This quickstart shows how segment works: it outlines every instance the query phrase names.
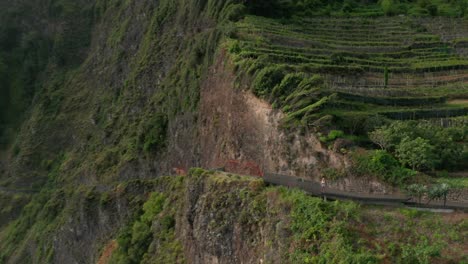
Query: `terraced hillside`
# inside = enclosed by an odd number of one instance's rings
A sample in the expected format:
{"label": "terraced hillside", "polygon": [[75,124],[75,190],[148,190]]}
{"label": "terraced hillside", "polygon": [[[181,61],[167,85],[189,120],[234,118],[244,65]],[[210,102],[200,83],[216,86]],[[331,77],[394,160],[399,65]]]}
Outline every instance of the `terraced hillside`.
{"label": "terraced hillside", "polygon": [[468,64],[467,51],[468,21],[461,19],[447,18],[429,19],[413,18],[404,16],[373,18],[306,18],[296,19],[292,22],[253,16],[249,16],[237,23],[237,30],[229,44],[230,51],[239,71],[254,79],[253,90],[259,96],[270,99],[274,106],[282,109],[288,116],[289,120],[299,120],[304,125],[320,124],[319,119],[333,119],[348,131],[360,131],[355,126],[359,124],[365,125],[369,117],[381,116],[396,120],[421,119],[460,119],[465,123],[468,112]]}

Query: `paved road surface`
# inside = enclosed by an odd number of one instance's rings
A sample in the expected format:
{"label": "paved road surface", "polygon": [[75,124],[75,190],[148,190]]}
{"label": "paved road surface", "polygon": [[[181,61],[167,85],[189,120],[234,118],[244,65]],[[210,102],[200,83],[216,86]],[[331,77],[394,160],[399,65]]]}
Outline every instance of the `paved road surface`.
{"label": "paved road surface", "polygon": [[442,202],[432,202],[429,204],[418,204],[412,201],[410,196],[404,195],[385,195],[369,194],[348,192],[327,188],[326,187],[322,193],[320,183],[291,176],[271,173],[265,173],[264,177],[264,181],[271,184],[299,188],[314,196],[323,197],[332,200],[351,200],[360,202],[366,204],[397,206],[406,205],[410,207],[427,208],[452,209],[468,211],[468,204],[462,203],[448,202],[445,207]]}

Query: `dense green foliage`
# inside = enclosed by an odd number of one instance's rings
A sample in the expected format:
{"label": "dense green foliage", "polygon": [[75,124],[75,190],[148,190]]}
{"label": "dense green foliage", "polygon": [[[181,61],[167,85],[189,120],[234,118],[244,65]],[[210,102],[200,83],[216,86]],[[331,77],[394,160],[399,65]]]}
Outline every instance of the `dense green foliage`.
{"label": "dense green foliage", "polygon": [[433,200],[443,200],[444,204],[444,206],[446,205],[447,197],[450,191],[450,188],[448,184],[444,183],[441,184],[433,185],[429,188],[427,186],[420,184],[412,184],[410,185],[406,188],[409,194],[414,198],[416,198],[419,203],[421,203],[421,198],[425,195],[427,195],[428,201],[428,203],[432,201]]}
{"label": "dense green foliage", "polygon": [[392,156],[383,150],[377,150],[375,151],[371,151],[367,153],[361,153],[354,155],[355,165],[355,172],[362,175],[375,175],[385,181],[391,183],[395,185],[402,185],[416,175],[415,171],[402,167],[398,161]]}
{"label": "dense green foliage", "polygon": [[434,153],[435,149],[429,142],[430,141],[418,137],[412,140],[406,136],[399,144],[396,150],[396,155],[399,159],[403,165],[409,165],[413,170],[418,169],[433,169],[436,162],[436,158]]}
{"label": "dense green foliage", "polygon": [[263,96],[268,95],[279,88],[275,87],[281,83],[284,76],[283,70],[279,67],[267,67],[259,71],[253,83],[253,87],[254,91],[257,96]]}
{"label": "dense green foliage", "polygon": [[468,178],[464,177],[441,177],[443,178],[438,178],[435,180],[439,183],[443,183],[447,184],[450,188],[457,189],[463,189],[468,188]]}
{"label": "dense green foliage", "polygon": [[465,126],[446,128],[426,122],[420,122],[412,121],[402,122],[398,121],[382,127],[370,133],[371,140],[383,148],[393,153],[404,165],[408,165],[414,169],[429,169],[440,168],[451,169],[462,168],[466,166],[467,152],[467,127]]}
{"label": "dense green foliage", "polygon": [[428,194],[428,198],[431,200],[443,199],[444,203],[444,205],[446,204],[447,196],[450,190],[448,184],[443,183],[443,184],[433,186],[429,189]]}
{"label": "dense green foliage", "polygon": [[349,230],[349,225],[353,222],[358,222],[358,206],[353,203],[343,203],[337,202],[331,203],[327,203],[318,198],[311,198],[302,192],[296,191],[284,191],[283,196],[285,200],[293,205],[291,212],[291,229],[293,236],[294,251],[289,255],[289,261],[293,263],[378,263],[378,257],[370,252],[362,243],[355,243],[356,234]]}
{"label": "dense green foliage", "polygon": [[167,134],[167,129],[168,123],[167,116],[163,114],[158,114],[149,122],[148,127],[146,127],[140,137],[140,142],[143,146],[143,150],[146,152],[154,152],[161,151],[161,149],[165,147],[165,145]]}
{"label": "dense green foliage", "polygon": [[[464,243],[467,240],[462,236],[466,235],[466,220],[455,222],[449,224],[443,221],[443,216],[409,209],[385,209],[385,213],[381,211],[382,208],[370,208],[364,211],[363,216],[369,220],[366,230],[370,234],[378,235],[378,239],[374,242],[377,248],[379,242],[384,243],[384,248],[385,255],[389,256],[392,263],[424,263],[426,264],[446,261],[444,255],[444,251],[448,250],[452,252],[451,254],[459,254],[463,249],[453,244],[449,245],[447,241]],[[452,261],[464,263],[467,257],[463,257]],[[398,242],[392,240],[397,238]]]}
{"label": "dense green foliage", "polygon": [[[285,112],[287,124],[324,129],[326,143],[349,134],[365,134],[391,119],[413,119],[438,117],[466,116],[466,105],[445,104],[448,99],[466,95],[467,88],[458,81],[399,87],[392,86],[395,74],[408,73],[420,82],[423,75],[466,70],[468,63],[457,55],[456,48],[466,42],[462,38],[443,42],[440,36],[415,25],[415,20],[397,17],[374,20],[360,18],[402,14],[415,16],[438,15],[466,17],[466,1],[367,1],[366,5],[358,1],[261,1],[219,1],[126,1],[104,0],[92,1],[28,1],[0,2],[0,144],[0,148],[11,146],[9,169],[13,175],[0,175],[1,183],[42,189],[22,211],[18,219],[1,228],[0,264],[15,258],[23,262],[49,263],[54,257],[54,240],[70,220],[85,216],[88,223],[98,223],[93,217],[115,201],[117,191],[99,195],[92,184],[104,187],[111,182],[136,176],[132,168],[142,168],[141,177],[153,177],[158,155],[166,151],[169,128],[191,128],[196,127],[200,85],[213,62],[220,41],[228,36],[229,49],[237,69],[251,79],[254,92]],[[304,262],[344,261],[348,263],[376,262],[382,259],[404,263],[426,263],[440,254],[442,246],[423,235],[411,236],[404,243],[395,237],[389,250],[356,241],[360,234],[350,224],[363,222],[354,203],[326,203],[296,191],[264,187],[260,180],[243,185],[226,176],[211,179],[208,190],[217,190],[210,197],[209,207],[214,209],[210,228],[216,231],[229,230],[236,223],[248,225],[252,233],[267,221],[280,218],[278,209],[285,203],[291,225],[285,228],[293,234],[291,247],[282,253],[286,260]],[[466,127],[446,129],[415,122],[410,126],[398,123],[378,128],[370,137],[385,149],[361,156],[357,172],[378,174],[387,181],[400,185],[414,175],[415,171],[400,167],[400,162],[416,169],[461,168],[466,164]],[[181,243],[175,237],[176,216],[174,210],[184,208],[180,186],[169,191],[154,193],[121,233],[115,261],[135,263],[146,260],[153,240],[162,241],[159,263],[175,263],[183,260]],[[365,74],[385,86],[355,91],[340,89],[340,78],[332,88],[333,78],[361,77]],[[143,192],[130,197],[132,209],[141,207]],[[244,19],[246,10],[253,14],[286,18],[280,21],[250,16]],[[269,209],[271,198],[279,193],[283,199]],[[192,176],[203,179],[207,174],[196,170]],[[309,18],[317,15],[328,15],[339,19]],[[24,205],[30,198],[25,196],[16,198]],[[441,189],[430,193],[431,197],[439,198]],[[466,242],[454,235],[454,244]],[[2,214],[12,212],[8,206],[2,209]],[[452,232],[462,228],[454,225]]]}
{"label": "dense green foliage", "polygon": [[408,192],[413,198],[417,198],[417,200],[420,204],[422,198],[427,192],[427,188],[425,185],[419,184],[412,184],[408,186],[406,188]]}
{"label": "dense green foliage", "polygon": [[[141,215],[132,223],[126,225],[120,233],[117,241],[119,246],[117,252],[114,253],[113,258],[113,262],[118,263],[141,263],[148,260],[144,260],[149,247],[154,239],[162,239],[162,241],[172,245],[172,249],[178,249],[178,252],[175,252],[175,259],[164,259],[173,263],[177,263],[177,256],[181,254],[181,245],[174,239],[174,231],[175,221],[173,216],[169,215],[160,215],[167,206],[166,198],[163,194],[155,192],[151,194],[150,198],[144,203]],[[153,234],[152,227],[154,221],[158,221],[159,229],[157,234]],[[164,252],[169,256],[174,252]]]}
{"label": "dense green foliage", "polygon": [[[179,258],[165,258],[166,262],[161,262],[160,256],[174,255],[169,253],[175,248],[181,250],[180,245],[164,246],[169,241],[178,241],[177,238],[166,235],[165,223],[182,228],[201,228],[205,234],[214,234],[202,237],[211,245],[209,251],[234,246],[227,240],[239,236],[244,239],[243,245],[250,250],[255,249],[260,250],[258,257],[267,260],[262,253],[275,248],[275,258],[287,263],[379,263],[383,262],[402,263],[429,263],[439,261],[463,261],[463,251],[460,251],[466,241],[466,219],[457,220],[449,224],[438,215],[407,209],[386,209],[361,206],[352,202],[326,202],[319,198],[311,197],[302,191],[280,187],[265,187],[261,180],[235,175],[205,171],[201,169],[192,169],[186,177],[173,177],[165,179],[168,187],[182,179],[184,184],[166,188],[161,192],[152,195],[143,206],[135,221],[130,221],[120,233],[119,248],[114,256],[114,260],[123,256],[122,248],[127,249],[126,245],[143,241],[152,236],[151,244],[155,247],[143,254],[142,263],[178,263],[183,261]],[[188,213],[187,206],[196,206],[195,214],[202,211],[207,214],[188,216],[201,220],[187,226],[177,217],[165,220],[173,211]],[[204,191],[194,202],[179,194],[192,195],[203,186]],[[151,229],[146,225],[140,229],[140,224],[146,221],[151,221]],[[444,246],[449,246],[448,252],[443,250]],[[259,235],[259,230],[263,230],[263,234]],[[188,188],[189,192],[180,187]]]}

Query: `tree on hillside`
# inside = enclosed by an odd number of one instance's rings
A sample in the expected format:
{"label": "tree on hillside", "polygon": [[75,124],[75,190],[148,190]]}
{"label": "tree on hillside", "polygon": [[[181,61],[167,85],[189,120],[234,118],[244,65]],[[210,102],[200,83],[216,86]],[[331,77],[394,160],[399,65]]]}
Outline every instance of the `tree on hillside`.
{"label": "tree on hillside", "polygon": [[382,150],[386,150],[390,146],[391,140],[390,135],[388,132],[388,130],[381,128],[369,133],[369,139],[374,143],[378,145]]}
{"label": "tree on hillside", "polygon": [[427,191],[427,187],[423,185],[419,184],[413,184],[409,186],[408,185],[407,190],[410,196],[417,198],[419,204],[420,202],[421,204],[421,200],[424,195]]}
{"label": "tree on hillside", "polygon": [[[380,127],[369,133],[369,139],[377,145],[393,154],[403,163],[401,157],[409,155],[413,150],[409,149],[406,154],[398,153],[396,149],[405,149],[401,145],[418,138],[424,139],[433,147],[433,151],[431,157],[434,164],[432,164],[435,168],[444,169],[453,169],[463,167],[464,155],[466,147],[462,143],[466,142],[468,131],[466,128],[458,127],[445,128],[425,121],[395,121],[388,125]],[[405,142],[402,141],[407,138]],[[421,151],[416,149],[414,151]]]}
{"label": "tree on hillside", "polygon": [[439,185],[433,186],[429,189],[428,194],[429,199],[428,203],[433,200],[435,200],[443,198],[444,202],[444,208],[446,205],[447,196],[450,190],[448,184],[444,183]]}
{"label": "tree on hillside", "polygon": [[434,154],[435,147],[431,145],[429,141],[420,137],[413,139],[406,137],[401,142],[397,147],[396,154],[399,159],[403,165],[409,165],[413,170],[428,169],[434,169],[436,162],[436,158]]}

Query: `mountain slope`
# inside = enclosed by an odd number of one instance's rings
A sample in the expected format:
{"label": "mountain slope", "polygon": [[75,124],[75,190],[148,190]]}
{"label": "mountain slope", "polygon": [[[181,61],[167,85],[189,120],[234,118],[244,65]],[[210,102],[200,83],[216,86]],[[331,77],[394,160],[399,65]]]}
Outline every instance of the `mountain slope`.
{"label": "mountain slope", "polygon": [[[365,152],[362,148],[352,149],[356,145],[373,147],[358,126],[360,119],[377,113],[427,110],[432,113],[444,108],[461,112],[448,121],[466,126],[464,107],[459,104],[466,92],[464,40],[439,33],[440,27],[426,22],[430,32],[414,38],[406,45],[401,37],[384,36],[387,43],[368,40],[369,48],[377,49],[378,58],[367,58],[346,44],[357,40],[327,35],[318,40],[310,26],[322,22],[342,33],[339,25],[360,21],[347,30],[361,36],[362,21],[351,18],[302,19],[289,16],[284,10],[297,10],[289,6],[269,5],[275,1],[168,0],[148,1],[90,0],[0,1],[0,31],[0,208],[0,263],[93,263],[107,244],[114,262],[156,261],[162,263],[180,262],[227,263],[237,260],[283,262],[303,262],[342,258],[352,261],[457,261],[462,260],[465,241],[466,219],[441,219],[454,225],[453,229],[437,225],[437,236],[450,236],[436,244],[428,231],[433,215],[396,209],[386,219],[396,230],[386,230],[392,237],[393,249],[381,249],[388,241],[379,236],[380,208],[360,208],[351,203],[326,203],[298,192],[264,187],[261,180],[194,170],[186,177],[160,177],[164,175],[184,174],[192,167],[216,168],[240,165],[239,173],[277,172],[315,179],[325,176],[331,187],[362,192],[392,193],[400,191],[374,172],[357,172],[352,155]],[[388,89],[376,89],[373,95],[347,91],[360,82],[357,78],[339,77],[341,73],[361,74],[358,79],[374,84],[385,81],[383,62],[391,63]],[[375,18],[380,30],[414,33],[406,18]],[[427,219],[428,227],[399,241],[406,227],[394,223],[403,214],[413,224]],[[435,73],[431,75],[435,89],[426,89],[422,69],[433,69],[403,56],[436,61]],[[265,15],[271,15],[267,7],[277,10],[283,19],[265,18],[244,14],[265,8]],[[304,213],[308,217],[324,213],[324,217],[307,223],[299,211],[313,205],[315,209]],[[415,77],[414,83],[399,83],[396,77],[408,71]],[[414,173],[395,161],[400,173]],[[456,143],[466,147],[466,131]],[[349,223],[370,226],[355,231]],[[411,241],[420,241],[423,246],[411,249]],[[406,97],[391,97],[404,89]],[[452,245],[454,250],[443,250],[442,245]],[[306,48],[310,43],[326,48]],[[356,237],[364,238],[365,242],[353,243]],[[343,129],[349,136],[341,135],[336,129]]]}

